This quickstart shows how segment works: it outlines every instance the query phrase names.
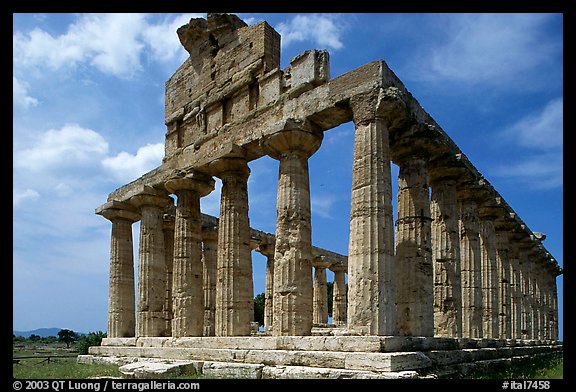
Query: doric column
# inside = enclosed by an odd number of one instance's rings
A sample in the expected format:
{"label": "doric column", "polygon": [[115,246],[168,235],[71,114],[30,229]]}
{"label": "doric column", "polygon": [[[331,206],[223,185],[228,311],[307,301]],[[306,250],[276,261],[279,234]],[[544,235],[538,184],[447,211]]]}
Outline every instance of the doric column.
{"label": "doric column", "polygon": [[202,260],[203,280],[204,302],[204,321],[203,336],[215,336],[216,291],[217,271],[218,229],[211,227],[202,229],[203,251]]}
{"label": "doric column", "polygon": [[265,297],[264,320],[264,330],[267,332],[271,332],[273,327],[273,304],[274,282],[274,244],[258,245],[257,251],[266,257],[265,288]]}
{"label": "doric column", "polygon": [[394,228],[393,224],[389,134],[385,119],[375,113],[376,108],[366,110],[361,99],[350,101],[355,122],[354,155],[352,171],[352,185],[350,219],[350,232],[348,258],[348,284],[347,327],[350,332],[368,335],[394,335],[396,330],[395,288],[396,284],[394,266]]}
{"label": "doric column", "polygon": [[522,298],[522,339],[533,339],[532,318],[532,297],[533,291],[531,283],[531,274],[532,264],[529,258],[529,253],[533,245],[523,242],[519,242],[519,251],[521,276]]}
{"label": "doric column", "polygon": [[203,336],[204,305],[203,278],[201,259],[202,255],[202,238],[201,231],[202,227],[200,207],[200,198],[210,193],[214,188],[214,179],[204,174],[196,172],[185,175],[178,175],[168,180],[165,184],[166,189],[177,196],[176,216],[174,240],[173,293],[173,308],[172,337],[197,336]]}
{"label": "doric column", "polygon": [[499,299],[498,303],[499,307],[498,313],[499,331],[499,339],[510,339],[513,337],[512,326],[512,311],[511,266],[509,254],[510,244],[508,230],[505,229],[496,231],[496,259],[499,288]]}
{"label": "doric column", "polygon": [[496,257],[496,235],[494,223],[495,216],[490,209],[479,208],[480,226],[481,269],[482,280],[483,337],[488,338],[499,338],[499,314],[498,293],[499,289],[498,278],[498,273]]}
{"label": "doric column", "polygon": [[432,223],[432,251],[434,267],[434,335],[444,337],[462,337],[462,298],[460,260],[460,246],[458,228],[458,217],[456,181],[450,177],[446,178],[433,176],[430,177],[432,190],[430,204]]}
{"label": "doric column", "polygon": [[164,252],[165,250],[166,270],[166,294],[164,300],[164,309],[166,325],[166,335],[171,337],[172,331],[172,321],[173,317],[172,298],[173,263],[174,248],[175,212],[163,213]]}
{"label": "doric column", "polygon": [[326,325],[328,322],[328,299],[326,269],[330,265],[330,261],[325,260],[322,256],[314,258],[313,262],[314,272],[313,295],[313,325]]}
{"label": "doric column", "polygon": [[174,202],[166,193],[145,185],[142,192],[130,198],[130,202],[140,209],[141,215],[138,269],[138,290],[137,337],[145,337],[166,336],[166,325],[164,309],[166,290],[166,269],[163,227],[163,210]]}
{"label": "doric column", "polygon": [[397,161],[400,167],[398,182],[398,218],[396,224],[396,281],[400,283],[396,284],[397,330],[398,334],[404,336],[434,336],[434,314],[433,271],[431,249],[431,225],[428,182],[427,177],[427,160],[425,156],[419,155],[406,155]]}
{"label": "doric column", "polygon": [[462,300],[462,337],[478,338],[483,336],[482,310],[482,294],[481,290],[482,286],[481,273],[481,254],[479,234],[479,222],[477,202],[474,199],[474,193],[462,187],[458,192],[460,243]]}
{"label": "doric column", "polygon": [[110,254],[109,296],[108,307],[108,319],[107,336],[110,338],[135,337],[135,305],[134,282],[134,264],[133,251],[132,224],[141,218],[135,208],[126,203],[111,201],[96,209],[96,213],[104,217],[112,222]]}
{"label": "doric column", "polygon": [[345,274],[347,271],[347,266],[339,264],[332,264],[329,269],[334,272],[333,296],[332,323],[337,326],[346,325],[347,318],[346,311],[346,297],[347,297],[345,281]]}
{"label": "doric column", "polygon": [[554,274],[552,277],[552,282],[551,304],[553,316],[552,317],[552,321],[551,336],[552,340],[558,340],[559,336],[559,331],[558,306],[557,283],[556,275]]}
{"label": "doric column", "polygon": [[518,248],[516,241],[513,236],[509,242],[509,252],[511,284],[510,286],[511,294],[511,309],[510,313],[512,333],[511,334],[513,339],[522,339],[522,284]]}
{"label": "doric column", "polygon": [[252,265],[250,243],[250,230],[248,214],[248,199],[247,182],[250,171],[244,158],[221,158],[214,161],[210,164],[210,170],[222,180],[218,242],[217,273],[215,332],[216,336],[239,336],[250,335],[250,311],[253,301]]}
{"label": "doric column", "polygon": [[286,128],[265,138],[262,143],[265,152],[273,158],[279,160],[279,170],[277,200],[277,222],[276,227],[273,306],[274,310],[273,331],[274,336],[289,335],[310,335],[312,326],[312,267],[311,222],[308,159],[320,146],[323,134],[310,129],[308,124],[296,122],[289,124],[290,128]]}

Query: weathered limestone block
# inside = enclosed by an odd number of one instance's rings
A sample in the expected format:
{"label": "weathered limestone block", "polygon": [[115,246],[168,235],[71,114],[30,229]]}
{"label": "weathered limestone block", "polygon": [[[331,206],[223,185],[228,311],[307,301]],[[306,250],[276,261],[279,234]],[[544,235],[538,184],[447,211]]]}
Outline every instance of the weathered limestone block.
{"label": "weathered limestone block", "polygon": [[431,204],[430,204],[432,223],[432,248],[434,267],[434,336],[462,337],[462,298],[460,256],[460,248],[458,228],[458,216],[456,183],[454,179],[447,178],[432,182]]}
{"label": "weathered limestone block", "polygon": [[327,51],[312,50],[308,50],[291,59],[289,68],[285,69],[286,87],[290,88],[289,97],[295,97],[308,90],[312,89],[317,86],[327,82],[330,78],[329,55]]}
{"label": "weathered limestone block", "polygon": [[390,153],[388,129],[383,119],[364,112],[364,102],[351,102],[355,122],[354,155],[352,171],[352,186],[350,220],[350,233],[348,257],[348,303],[347,312],[348,330],[352,333],[368,335],[394,335],[396,330],[395,319],[395,289],[396,284],[394,272],[394,231],[392,211],[392,198],[390,164]]}
{"label": "weathered limestone block", "polygon": [[210,193],[214,188],[214,180],[207,176],[196,172],[183,176],[176,176],[165,183],[166,189],[177,195],[176,218],[174,240],[174,251],[172,297],[173,303],[172,336],[176,337],[185,336],[202,336],[203,332],[204,306],[203,277],[201,260],[202,250],[200,198]]}
{"label": "weathered limestone block", "polygon": [[161,379],[173,377],[185,374],[189,375],[200,374],[202,373],[202,362],[192,361],[172,361],[139,361],[120,366],[119,370],[123,378],[136,379]]}
{"label": "weathered limestone block", "polygon": [[308,158],[321,146],[322,134],[308,128],[308,124],[300,124],[296,122],[293,126],[267,137],[262,143],[267,154],[280,161],[277,200],[277,223],[276,228],[273,306],[274,310],[273,331],[274,336],[287,335],[310,335],[312,326],[312,257]]}
{"label": "weathered limestone block", "polygon": [[241,158],[222,158],[212,162],[209,169],[222,180],[220,215],[218,234],[218,245],[215,332],[216,336],[235,336],[250,335],[251,310],[253,301],[252,265],[250,243],[250,228],[248,214],[248,203],[247,182],[250,171],[245,160]]}
{"label": "weathered limestone block", "polygon": [[162,229],[163,223],[163,210],[168,206],[173,205],[173,200],[164,192],[150,188],[144,188],[143,192],[131,198],[130,202],[141,210],[140,237],[138,275],[138,287],[137,336],[166,336],[166,325],[164,309],[166,290],[166,270],[164,236]]}
{"label": "weathered limestone block", "polygon": [[330,262],[325,260],[321,257],[316,257],[313,262],[314,270],[313,299],[313,323],[318,325],[327,324],[328,320],[328,298],[326,274],[326,268],[330,266]]}
{"label": "weathered limestone block", "polygon": [[217,269],[217,259],[218,233],[217,229],[202,229],[203,251],[202,261],[203,279],[204,301],[204,319],[203,336],[215,336],[215,323],[216,303]]}
{"label": "weathered limestone block", "polygon": [[108,308],[108,323],[107,336],[111,338],[131,337],[135,336],[135,307],[134,284],[134,266],[132,232],[132,223],[140,219],[140,216],[134,208],[126,203],[110,202],[95,212],[112,222],[110,253],[109,295]]}
{"label": "weathered limestone block", "polygon": [[397,317],[396,321],[397,333],[402,336],[434,336],[433,293],[433,271],[431,251],[431,224],[427,175],[426,166],[426,158],[422,156],[406,156],[400,163],[398,201],[398,218],[396,224],[396,278],[397,282],[396,299]]}
{"label": "weathered limestone block", "polygon": [[202,374],[205,376],[219,378],[229,378],[252,379],[258,379],[262,378],[262,370],[265,365],[258,364],[223,362],[217,362],[207,361],[203,363]]}
{"label": "weathered limestone block", "polygon": [[345,362],[345,368],[359,370],[384,371],[393,371],[410,370],[426,368],[432,366],[432,361],[426,355],[421,352],[400,352],[398,353],[346,353]]}

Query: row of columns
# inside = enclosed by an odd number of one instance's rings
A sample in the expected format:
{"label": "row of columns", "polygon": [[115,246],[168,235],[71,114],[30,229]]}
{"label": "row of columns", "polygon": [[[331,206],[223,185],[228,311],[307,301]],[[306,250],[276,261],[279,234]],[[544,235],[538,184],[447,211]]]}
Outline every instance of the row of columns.
{"label": "row of columns", "polygon": [[[335,270],[334,295],[334,319],[341,325],[345,323],[350,334],[377,335],[520,338],[557,338],[557,301],[555,273],[535,249],[537,242],[513,231],[502,216],[502,209],[494,209],[462,169],[437,159],[421,134],[427,128],[420,125],[407,128],[406,137],[392,139],[389,132],[390,116],[381,106],[369,104],[362,98],[350,101],[355,125],[348,266],[348,293],[346,297],[344,270]],[[213,177],[198,172],[178,173],[164,184],[165,190],[147,187],[124,203],[112,202],[98,212],[112,221],[109,320],[109,337],[131,336],[135,324],[128,315],[134,313],[133,280],[133,263],[130,224],[141,219],[138,282],[137,336],[234,336],[249,335],[253,311],[253,290],[247,184],[250,171],[244,158],[239,156],[216,159],[205,170],[223,180],[218,231],[212,234],[212,245],[205,236],[203,253],[200,200],[214,188]],[[274,335],[310,335],[313,325],[327,322],[326,261],[312,258],[308,159],[321,145],[322,133],[306,122],[288,121],[283,129],[259,142],[263,152],[279,161],[275,244],[258,248],[267,258],[267,267],[265,323]],[[169,192],[178,197],[173,234],[163,233],[163,210],[172,203]],[[394,226],[390,167],[392,159],[399,165],[398,192],[398,215]],[[167,256],[173,259],[172,268],[168,267]],[[165,294],[171,291],[171,301]]]}
{"label": "row of columns", "polygon": [[[396,130],[393,141],[387,125],[394,123],[389,114],[390,106],[374,107],[351,100],[351,107],[354,115],[355,131],[348,267],[349,273],[348,330],[359,334],[382,335],[492,338],[557,339],[556,271],[547,262],[550,258],[534,250],[540,241],[530,238],[523,243],[514,239],[514,227],[504,215],[504,208],[494,208],[482,189],[470,179],[464,167],[453,164],[457,157],[439,159],[435,154],[435,140],[429,139],[427,126],[420,124]],[[399,166],[397,220],[393,227],[390,163],[393,159]]]}

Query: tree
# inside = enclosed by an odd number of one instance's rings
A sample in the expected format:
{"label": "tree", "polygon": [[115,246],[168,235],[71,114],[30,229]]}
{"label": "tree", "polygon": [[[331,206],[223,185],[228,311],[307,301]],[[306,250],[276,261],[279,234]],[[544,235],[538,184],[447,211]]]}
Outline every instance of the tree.
{"label": "tree", "polygon": [[78,340],[77,346],[80,355],[88,354],[88,348],[91,346],[100,346],[102,339],[106,337],[106,333],[100,331],[95,332],[91,332],[87,335],[81,336]]}
{"label": "tree", "polygon": [[265,301],[265,297],[264,293],[259,293],[254,299],[254,321],[259,323],[260,327],[264,325],[264,315]]}
{"label": "tree", "polygon": [[79,335],[75,332],[71,330],[67,329],[61,329],[58,333],[58,341],[66,343],[67,348],[69,348],[71,343],[77,340]]}
{"label": "tree", "polygon": [[33,342],[36,342],[40,340],[41,338],[40,336],[35,334],[31,334],[28,339]]}

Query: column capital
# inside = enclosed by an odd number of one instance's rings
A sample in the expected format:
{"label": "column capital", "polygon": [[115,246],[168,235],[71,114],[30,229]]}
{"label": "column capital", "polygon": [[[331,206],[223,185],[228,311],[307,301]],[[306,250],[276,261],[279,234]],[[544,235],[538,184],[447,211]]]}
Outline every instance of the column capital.
{"label": "column capital", "polygon": [[283,129],[264,137],[260,143],[265,153],[275,159],[280,160],[282,156],[295,151],[304,153],[307,158],[314,154],[320,146],[323,139],[323,132],[319,130],[308,121],[290,120],[284,124]]}
{"label": "column capital", "polygon": [[169,196],[167,192],[159,189],[148,186],[143,186],[140,193],[130,197],[129,202],[133,205],[138,208],[145,206],[153,206],[161,208],[169,207],[172,203],[173,206],[173,199]]}
{"label": "column capital", "polygon": [[211,176],[197,171],[193,171],[189,173],[177,173],[165,182],[164,187],[170,192],[176,194],[182,190],[190,190],[198,192],[201,197],[206,196],[214,190],[215,181]]}
{"label": "column capital", "polygon": [[133,222],[140,220],[141,217],[136,208],[128,203],[112,200],[102,205],[96,209],[95,213],[102,216],[111,221],[118,219],[122,219],[127,220]]}
{"label": "column capital", "polygon": [[275,243],[272,243],[268,244],[259,244],[257,248],[256,247],[256,251],[267,257],[271,257],[274,258],[275,250]]}
{"label": "column capital", "polygon": [[234,175],[247,178],[249,176],[250,172],[246,159],[241,157],[222,157],[210,162],[209,167],[210,172],[221,179],[224,176],[230,175]]}
{"label": "column capital", "polygon": [[332,264],[328,267],[331,271],[335,273],[340,272],[347,272],[348,270],[348,266],[347,264],[335,263],[333,264]]}
{"label": "column capital", "polygon": [[312,262],[312,266],[315,268],[325,268],[323,269],[330,267],[331,263],[330,261],[326,260],[325,256],[317,256],[313,258]]}

